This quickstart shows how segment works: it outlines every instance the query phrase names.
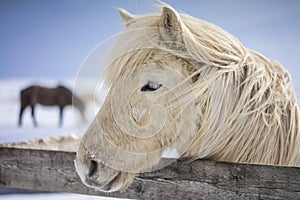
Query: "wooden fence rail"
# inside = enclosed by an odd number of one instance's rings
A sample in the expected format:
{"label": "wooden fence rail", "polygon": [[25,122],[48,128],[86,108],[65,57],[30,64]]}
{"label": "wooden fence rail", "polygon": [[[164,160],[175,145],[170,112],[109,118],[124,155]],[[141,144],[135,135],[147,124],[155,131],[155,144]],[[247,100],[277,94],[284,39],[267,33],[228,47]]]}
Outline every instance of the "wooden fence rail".
{"label": "wooden fence rail", "polygon": [[230,163],[202,160],[198,160],[193,162],[181,161],[175,161],[170,165],[165,168],[151,172],[143,173],[136,177],[132,185],[126,190],[122,192],[108,193],[99,192],[89,188],[82,184],[75,170],[73,162],[75,157],[75,153],[71,152],[17,148],[0,147],[0,187],[41,190],[45,191],[62,192],[66,192],[124,198],[143,199],[240,199],[300,199],[300,168],[257,165]]}

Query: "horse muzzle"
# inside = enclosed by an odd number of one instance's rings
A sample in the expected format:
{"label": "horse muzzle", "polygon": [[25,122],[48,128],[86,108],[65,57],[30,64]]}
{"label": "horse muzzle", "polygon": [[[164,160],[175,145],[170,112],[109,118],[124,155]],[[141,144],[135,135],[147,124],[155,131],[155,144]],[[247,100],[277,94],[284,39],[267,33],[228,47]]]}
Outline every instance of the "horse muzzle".
{"label": "horse muzzle", "polygon": [[121,172],[117,170],[111,168],[100,162],[93,159],[85,152],[79,151],[76,156],[76,160],[74,161],[75,167],[76,170],[81,180],[86,186],[105,192],[113,192],[119,190],[123,187],[120,180],[121,174]]}

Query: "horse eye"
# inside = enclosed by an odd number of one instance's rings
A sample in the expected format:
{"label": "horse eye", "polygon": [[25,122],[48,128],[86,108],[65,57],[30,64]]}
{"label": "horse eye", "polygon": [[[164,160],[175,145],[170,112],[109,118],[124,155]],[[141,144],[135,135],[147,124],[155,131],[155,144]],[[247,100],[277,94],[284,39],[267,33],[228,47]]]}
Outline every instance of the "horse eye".
{"label": "horse eye", "polygon": [[163,84],[158,84],[153,82],[149,82],[141,88],[142,93],[143,92],[150,91],[155,91],[161,87],[162,85]]}

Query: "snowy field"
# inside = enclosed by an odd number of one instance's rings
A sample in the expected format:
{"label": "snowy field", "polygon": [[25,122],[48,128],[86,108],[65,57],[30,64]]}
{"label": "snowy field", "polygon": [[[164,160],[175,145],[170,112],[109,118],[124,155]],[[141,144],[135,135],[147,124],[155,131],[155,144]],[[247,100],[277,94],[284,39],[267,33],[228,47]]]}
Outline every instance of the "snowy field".
{"label": "snowy field", "polygon": [[[35,83],[40,83],[43,85],[51,87],[60,83],[72,88],[73,80],[67,80],[60,81],[50,80],[42,80],[34,79],[34,82],[30,79],[23,79],[21,80],[0,80],[0,126],[1,130],[0,135],[0,143],[14,142],[50,136],[67,135],[72,133],[76,133],[77,128],[74,121],[74,114],[72,108],[66,108],[64,112],[64,119],[62,128],[58,128],[58,117],[59,113],[58,108],[38,106],[36,108],[36,118],[38,123],[38,127],[34,129],[29,108],[24,111],[23,120],[23,127],[20,128],[17,126],[19,110],[19,91],[29,85]],[[63,200],[104,199],[113,199],[111,198],[97,197],[85,195],[50,193],[43,193],[39,194],[0,194],[0,200]]]}
{"label": "snowy field", "polygon": [[[24,111],[23,118],[23,125],[20,129],[17,125],[20,106],[19,103],[19,94],[20,90],[30,85],[30,84],[41,83],[46,86],[53,87],[57,84],[56,81],[50,80],[46,80],[34,81],[23,79],[25,80],[0,80],[0,113],[1,111],[0,120],[0,128],[1,126],[0,141],[1,143],[22,141],[30,139],[41,138],[46,136],[63,135],[67,134],[74,133],[75,129],[74,116],[73,111],[71,107],[66,107],[64,113],[64,118],[63,127],[61,128],[58,127],[58,120],[59,112],[58,108],[54,107],[46,107],[38,105],[37,104],[35,112],[38,125],[37,129],[33,125],[31,117],[31,111],[29,107]],[[71,87],[71,81],[63,81],[64,85]]]}

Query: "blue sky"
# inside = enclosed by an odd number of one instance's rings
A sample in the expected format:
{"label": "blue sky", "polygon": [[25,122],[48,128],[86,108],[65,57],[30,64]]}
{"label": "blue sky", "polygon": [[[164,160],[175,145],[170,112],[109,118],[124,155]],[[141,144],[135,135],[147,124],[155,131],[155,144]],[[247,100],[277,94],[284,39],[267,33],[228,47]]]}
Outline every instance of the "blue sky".
{"label": "blue sky", "polygon": [[[153,11],[153,6],[157,1],[142,0],[27,0],[0,0],[0,78],[46,77],[51,78],[75,77],[81,64],[95,46],[109,37],[121,31],[123,26],[117,11],[117,7],[122,7],[135,14],[140,14]],[[244,45],[257,51],[269,58],[276,60],[287,68],[294,79],[294,84],[300,86],[298,79],[300,78],[299,62],[300,42],[300,1],[296,0],[226,0],[203,0],[199,1],[193,0],[165,0],[177,9],[194,16],[216,24],[236,36]]]}

